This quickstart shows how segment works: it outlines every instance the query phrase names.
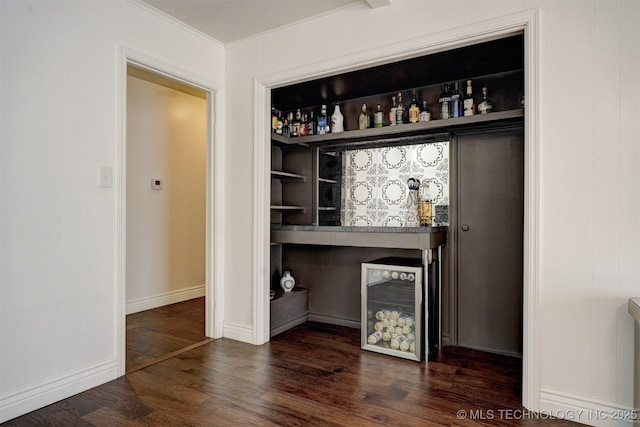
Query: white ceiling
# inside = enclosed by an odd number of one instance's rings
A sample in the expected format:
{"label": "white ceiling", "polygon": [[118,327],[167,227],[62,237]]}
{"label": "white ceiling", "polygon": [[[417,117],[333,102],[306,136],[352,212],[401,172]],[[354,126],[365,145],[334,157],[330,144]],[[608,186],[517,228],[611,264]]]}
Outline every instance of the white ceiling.
{"label": "white ceiling", "polygon": [[274,29],[355,4],[367,4],[372,7],[378,7],[389,4],[391,0],[141,0],[141,1],[214,38],[221,42],[228,43],[259,34]]}

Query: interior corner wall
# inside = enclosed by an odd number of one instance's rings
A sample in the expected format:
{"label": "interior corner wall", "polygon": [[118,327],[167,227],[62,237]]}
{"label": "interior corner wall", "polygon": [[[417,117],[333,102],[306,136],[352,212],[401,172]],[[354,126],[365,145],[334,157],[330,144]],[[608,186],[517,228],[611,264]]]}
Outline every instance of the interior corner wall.
{"label": "interior corner wall", "polygon": [[[540,409],[574,411],[585,408],[604,413],[631,407],[633,392],[633,321],[626,310],[627,298],[640,295],[640,215],[640,127],[635,104],[640,97],[640,3],[634,0],[606,0],[428,1],[395,0],[391,5],[379,9],[357,8],[227,46],[228,87],[233,91],[225,107],[230,111],[225,126],[235,131],[228,135],[227,154],[235,167],[226,169],[227,182],[241,182],[253,173],[253,163],[241,161],[251,151],[254,132],[245,115],[231,111],[254,102],[254,78],[274,76],[299,67],[330,63],[332,59],[353,56],[393,43],[412,42],[421,37],[438,39],[450,30],[537,7],[540,13],[540,124],[540,190],[539,271],[538,317],[540,347],[535,357],[539,359]],[[252,304],[247,304],[254,273],[246,268],[246,251],[253,243],[253,235],[242,231],[229,246],[227,270],[236,272],[233,288],[226,288],[225,303],[226,321],[252,327]],[[227,208],[228,229],[246,228],[246,218],[232,216],[233,211],[248,212],[253,208],[248,197]],[[326,49],[313,49],[313,55],[294,55],[286,53],[308,51],[309,40],[321,40]],[[399,22],[392,31],[374,31]],[[585,418],[576,421],[592,424],[599,421]]]}
{"label": "interior corner wall", "polygon": [[[128,314],[205,295],[205,246],[207,114],[206,100],[192,95],[135,77],[127,76],[127,116],[126,161],[127,165],[126,236],[126,301]],[[162,189],[152,189],[151,179],[160,179]]]}
{"label": "interior corner wall", "polygon": [[[0,423],[115,378],[121,373],[119,346],[120,323],[117,318],[121,299],[116,255],[119,245],[118,210],[120,193],[117,164],[120,112],[121,57],[117,54],[123,47],[179,68],[203,81],[212,82],[222,91],[225,78],[225,51],[221,44],[149,11],[133,1],[119,0],[85,2],[70,0],[27,0],[23,1],[0,1],[0,106],[2,125],[0,129],[0,179],[2,203],[0,218]],[[100,166],[113,167],[114,188],[98,188]],[[216,135],[223,135],[223,121],[216,123]]]}

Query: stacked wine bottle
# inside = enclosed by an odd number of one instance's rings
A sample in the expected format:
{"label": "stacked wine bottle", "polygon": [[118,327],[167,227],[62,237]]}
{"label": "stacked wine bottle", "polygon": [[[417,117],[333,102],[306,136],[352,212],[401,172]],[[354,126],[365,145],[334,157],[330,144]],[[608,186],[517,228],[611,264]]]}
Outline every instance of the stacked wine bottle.
{"label": "stacked wine bottle", "polygon": [[369,319],[368,326],[368,336],[367,340],[368,344],[381,346],[390,348],[394,350],[407,351],[415,354],[415,318],[413,313],[404,313],[400,310],[396,308],[384,308],[368,314]]}

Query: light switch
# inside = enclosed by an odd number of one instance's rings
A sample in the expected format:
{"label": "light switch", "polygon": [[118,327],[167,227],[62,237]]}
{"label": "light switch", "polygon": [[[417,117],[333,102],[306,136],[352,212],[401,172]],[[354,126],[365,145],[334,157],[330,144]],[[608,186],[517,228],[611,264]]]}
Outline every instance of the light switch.
{"label": "light switch", "polygon": [[99,170],[99,182],[98,186],[102,188],[111,188],[113,185],[113,174],[112,167],[105,166],[101,166]]}
{"label": "light switch", "polygon": [[151,186],[152,190],[162,190],[162,180],[158,178],[153,178],[151,181]]}

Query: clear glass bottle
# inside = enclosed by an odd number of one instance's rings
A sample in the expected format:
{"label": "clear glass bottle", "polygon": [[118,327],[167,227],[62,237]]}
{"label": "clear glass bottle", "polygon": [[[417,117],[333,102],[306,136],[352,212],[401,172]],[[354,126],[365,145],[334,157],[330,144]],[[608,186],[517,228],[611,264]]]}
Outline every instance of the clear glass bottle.
{"label": "clear glass bottle", "polygon": [[374,115],[374,126],[375,128],[379,128],[383,127],[383,119],[384,115],[380,104],[377,104],[377,109]]}
{"label": "clear glass bottle", "polygon": [[487,87],[485,86],[483,87],[482,88],[482,98],[478,105],[477,109],[479,114],[484,114],[492,112],[494,107],[493,106],[493,102],[488,98],[487,91]]}
{"label": "clear glass bottle", "polygon": [[461,94],[459,90],[459,83],[454,81],[454,87],[453,91],[451,95],[451,116],[455,118],[456,117],[461,117],[462,113],[462,98]]}
{"label": "clear glass bottle", "polygon": [[331,133],[339,133],[344,131],[344,117],[340,110],[340,106],[337,102],[335,105],[334,111],[331,117]]}
{"label": "clear glass bottle", "polygon": [[465,94],[463,102],[463,116],[472,116],[476,114],[476,108],[475,101],[473,97],[472,84],[472,80],[467,80],[466,94]]}
{"label": "clear glass bottle", "polygon": [[415,87],[412,91],[412,97],[409,108],[409,112],[408,119],[409,123],[417,123],[419,120],[420,108],[417,101],[416,92],[416,91]]}
{"label": "clear glass bottle", "polygon": [[447,119],[451,118],[451,94],[449,91],[449,84],[447,83],[443,85],[443,89],[439,97],[438,101],[439,107],[440,119]]}
{"label": "clear glass bottle", "polygon": [[429,182],[427,178],[426,178],[421,182],[418,197],[418,211],[420,226],[425,226],[430,227],[433,223],[433,209],[432,200],[430,195]]}

